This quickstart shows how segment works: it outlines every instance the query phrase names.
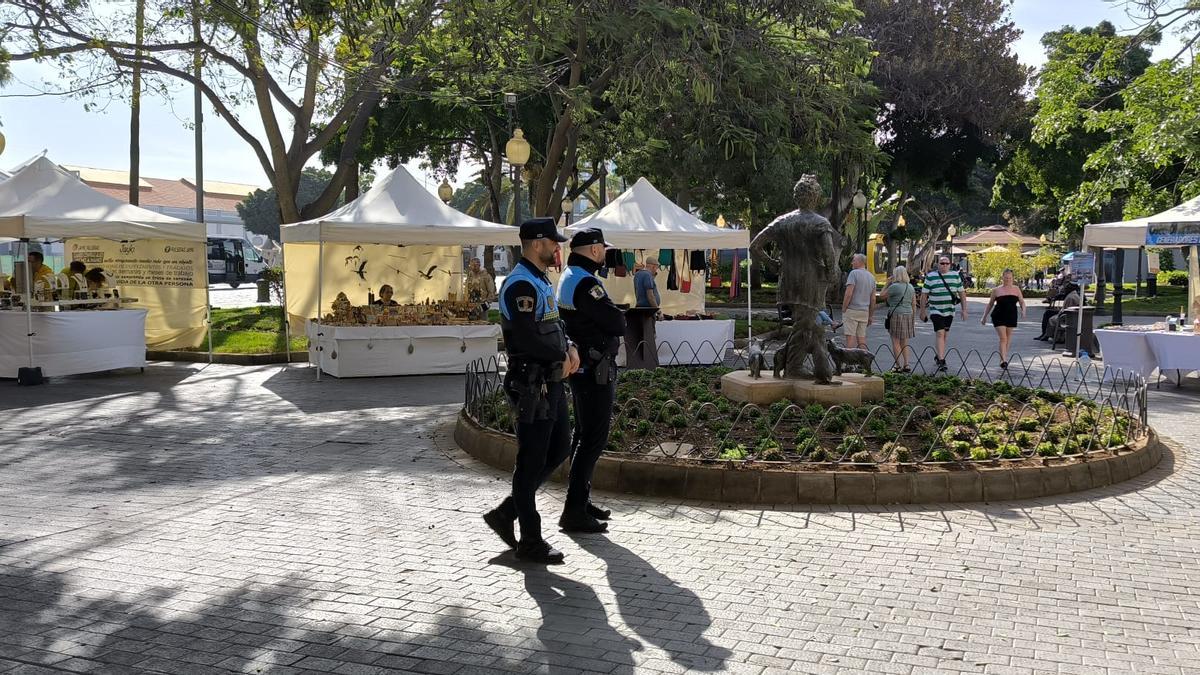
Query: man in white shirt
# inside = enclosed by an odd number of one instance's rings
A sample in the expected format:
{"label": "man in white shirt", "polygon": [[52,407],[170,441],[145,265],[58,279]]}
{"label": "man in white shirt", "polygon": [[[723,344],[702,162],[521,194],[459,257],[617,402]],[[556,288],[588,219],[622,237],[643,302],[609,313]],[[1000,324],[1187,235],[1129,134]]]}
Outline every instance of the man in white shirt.
{"label": "man in white shirt", "polygon": [[855,254],[852,259],[852,269],[848,275],[842,308],[842,313],[844,325],[843,329],[847,348],[868,349],[866,335],[868,326],[872,323],[876,304],[876,282],[874,276],[865,269],[866,256],[862,254]]}

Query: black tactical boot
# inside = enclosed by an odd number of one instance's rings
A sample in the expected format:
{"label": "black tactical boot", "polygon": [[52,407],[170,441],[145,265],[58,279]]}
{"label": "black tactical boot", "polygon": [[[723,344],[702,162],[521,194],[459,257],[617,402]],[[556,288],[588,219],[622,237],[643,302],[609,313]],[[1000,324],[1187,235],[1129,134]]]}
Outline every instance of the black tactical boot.
{"label": "black tactical boot", "polygon": [[483,518],[486,524],[511,548],[518,548],[518,543],[515,534],[515,520],[504,513],[498,508],[490,511],[484,514]]}
{"label": "black tactical boot", "polygon": [[564,562],[564,557],[563,553],[552,547],[542,539],[528,542],[522,541],[516,548],[515,555],[519,560],[544,564],[560,564]]}
{"label": "black tactical boot", "polygon": [[607,532],[607,523],[598,520],[585,512],[573,511],[562,513],[559,522],[559,526],[562,531],[566,532],[589,533],[600,533]]}
{"label": "black tactical boot", "polygon": [[611,511],[608,509],[604,509],[596,506],[589,501],[586,508],[586,514],[598,520],[605,521],[609,520],[611,516]]}

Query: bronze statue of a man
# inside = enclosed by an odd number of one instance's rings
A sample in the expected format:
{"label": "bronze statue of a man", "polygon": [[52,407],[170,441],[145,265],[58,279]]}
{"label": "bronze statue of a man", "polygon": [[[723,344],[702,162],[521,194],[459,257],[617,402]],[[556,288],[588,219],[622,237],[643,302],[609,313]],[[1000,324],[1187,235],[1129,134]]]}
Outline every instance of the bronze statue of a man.
{"label": "bronze statue of a man", "polygon": [[[832,369],[825,342],[824,329],[818,322],[817,313],[825,307],[828,287],[840,279],[837,258],[837,244],[839,237],[827,219],[815,212],[822,199],[821,188],[815,176],[807,173],[795,185],[793,193],[798,209],[778,217],[759,233],[750,244],[751,256],[766,261],[779,272],[778,304],[789,306],[793,320],[793,328],[786,342],[785,378],[798,378],[808,375],[804,369],[805,357],[811,356],[813,365],[811,374],[817,383],[831,383]],[[778,256],[769,253],[766,247],[773,243]]]}

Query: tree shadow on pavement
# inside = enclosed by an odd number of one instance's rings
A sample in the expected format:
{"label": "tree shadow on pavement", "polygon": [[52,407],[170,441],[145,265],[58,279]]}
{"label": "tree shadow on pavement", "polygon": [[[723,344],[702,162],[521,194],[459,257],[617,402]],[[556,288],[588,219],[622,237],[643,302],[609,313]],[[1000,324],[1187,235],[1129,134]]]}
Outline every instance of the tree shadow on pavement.
{"label": "tree shadow on pavement", "polygon": [[19,388],[15,380],[0,379],[0,405],[0,411],[29,409],[47,405],[58,405],[95,400],[109,400],[123,396],[139,396],[149,391],[168,391],[176,385],[200,372],[203,368],[194,364],[170,364],[166,365],[148,365],[144,372],[131,368],[88,374],[47,378],[43,385]]}
{"label": "tree shadow on pavement", "polygon": [[690,671],[714,672],[722,670],[733,653],[727,649],[713,644],[703,635],[711,626],[712,620],[701,600],[694,592],[680,585],[638,555],[607,538],[576,534],[572,539],[583,549],[605,562],[607,581],[617,600],[618,610],[624,622],[634,630],[640,638],[666,652],[672,661]]}
{"label": "tree shadow on pavement", "polygon": [[[358,672],[455,672],[465,668],[477,672],[529,672],[531,663],[545,662],[544,655],[515,646],[529,641],[510,630],[487,630],[471,609],[445,605],[421,619],[400,620],[413,612],[393,609],[362,588],[350,596],[328,583],[311,583],[297,575],[273,576],[275,583],[248,582],[210,594],[188,587],[149,587],[139,592],[66,592],[68,573],[47,571],[32,565],[19,568],[0,566],[0,667],[21,664],[32,673],[40,666],[76,672]],[[379,588],[396,606],[408,604],[399,599],[409,591],[380,583]],[[572,598],[579,597],[579,588],[553,581]],[[578,671],[578,667],[551,665],[552,672]],[[555,619],[570,629],[568,617],[564,614]],[[357,612],[348,603],[350,597],[358,597]]]}
{"label": "tree shadow on pavement", "polygon": [[354,378],[340,379],[325,375],[318,383],[314,368],[288,367],[281,368],[262,383],[263,387],[307,414],[313,414],[408,406],[444,405],[454,403],[462,404],[464,395],[463,375],[400,376],[372,378]]}

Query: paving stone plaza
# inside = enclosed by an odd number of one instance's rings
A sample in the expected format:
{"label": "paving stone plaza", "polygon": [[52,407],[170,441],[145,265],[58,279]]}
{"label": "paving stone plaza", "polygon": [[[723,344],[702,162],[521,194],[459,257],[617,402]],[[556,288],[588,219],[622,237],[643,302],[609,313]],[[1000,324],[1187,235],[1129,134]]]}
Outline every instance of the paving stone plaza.
{"label": "paving stone plaza", "polygon": [[[462,402],[462,376],[315,381],[309,367],[154,364],[144,372],[69,378],[31,389],[3,383],[0,398],[0,672],[218,672],[457,673],[544,672],[1200,673],[1200,467],[1200,387],[1193,383],[1150,390],[1150,422],[1167,439],[1169,451],[1160,466],[1132,481],[1083,493],[1023,502],[889,507],[739,507],[600,495],[615,512],[610,535],[548,535],[567,555],[566,565],[547,568],[517,564],[478,517],[506,493],[508,477],[464,457],[450,437]],[[564,492],[555,484],[540,497],[542,513],[557,514]]]}

